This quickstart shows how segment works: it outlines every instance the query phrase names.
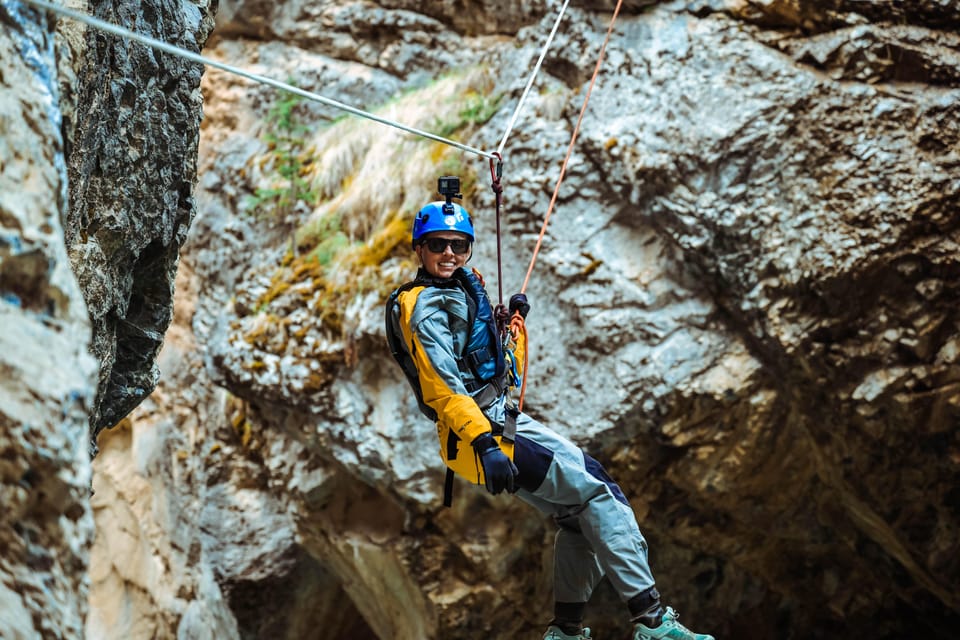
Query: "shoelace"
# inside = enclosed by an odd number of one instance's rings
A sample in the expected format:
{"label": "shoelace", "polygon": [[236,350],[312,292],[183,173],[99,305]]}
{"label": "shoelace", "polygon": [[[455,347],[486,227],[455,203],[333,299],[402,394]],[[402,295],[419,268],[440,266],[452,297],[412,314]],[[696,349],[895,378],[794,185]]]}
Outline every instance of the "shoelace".
{"label": "shoelace", "polygon": [[[572,637],[562,632],[562,630],[552,629],[544,638],[544,640],[561,640]],[[582,639],[591,640],[589,628],[585,627],[575,638]]]}

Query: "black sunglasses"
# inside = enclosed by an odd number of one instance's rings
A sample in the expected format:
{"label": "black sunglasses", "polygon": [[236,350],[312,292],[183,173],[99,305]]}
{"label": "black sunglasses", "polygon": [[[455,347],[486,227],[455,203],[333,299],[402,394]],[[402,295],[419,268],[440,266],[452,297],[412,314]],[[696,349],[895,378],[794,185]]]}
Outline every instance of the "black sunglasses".
{"label": "black sunglasses", "polygon": [[470,249],[471,242],[466,239],[451,239],[435,237],[424,239],[421,244],[427,247],[429,251],[435,254],[442,254],[445,250],[448,245],[454,254],[459,255],[465,255]]}

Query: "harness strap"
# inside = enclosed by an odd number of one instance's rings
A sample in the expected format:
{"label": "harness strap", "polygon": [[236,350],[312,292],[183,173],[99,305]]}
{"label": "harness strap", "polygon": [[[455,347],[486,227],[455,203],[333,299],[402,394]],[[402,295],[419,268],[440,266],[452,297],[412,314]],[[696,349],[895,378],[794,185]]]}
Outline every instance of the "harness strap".
{"label": "harness strap", "polygon": [[455,475],[454,471],[448,467],[446,473],[444,484],[443,506],[448,508],[452,506],[453,491]]}
{"label": "harness strap", "polygon": [[511,406],[506,406],[505,415],[503,428],[502,439],[507,441],[511,444],[515,442],[516,436],[516,422],[519,414],[519,410]]}
{"label": "harness strap", "polygon": [[[454,480],[455,473],[447,466],[444,484],[443,503],[444,507],[451,507],[453,494]],[[447,460],[454,460],[457,458],[460,439],[452,430],[448,434],[446,445],[447,450],[446,452]]]}
{"label": "harness strap", "polygon": [[502,376],[485,384],[479,388],[479,392],[474,394],[473,397],[479,407],[484,410],[491,406],[502,394],[507,385],[506,377]]}

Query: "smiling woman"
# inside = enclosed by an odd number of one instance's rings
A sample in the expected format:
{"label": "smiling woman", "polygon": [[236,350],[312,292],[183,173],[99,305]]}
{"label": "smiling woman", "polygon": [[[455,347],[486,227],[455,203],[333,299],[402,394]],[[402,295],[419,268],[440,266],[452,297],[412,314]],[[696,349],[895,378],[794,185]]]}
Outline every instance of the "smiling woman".
{"label": "smiling woman", "polygon": [[475,235],[469,213],[451,200],[460,196],[457,188],[444,189],[449,180],[458,188],[456,177],[448,176],[439,179],[438,190],[447,200],[432,202],[420,209],[413,223],[412,242],[422,266],[414,281],[401,285],[387,301],[385,324],[388,344],[410,383],[424,416],[436,424],[441,456],[448,470],[443,504],[450,507],[455,473],[495,495],[506,491],[553,518],[559,526],[555,548],[555,609],[543,640],[585,640],[591,632],[582,626],[585,608],[601,578],[607,576],[626,605],[634,630],[632,640],[675,638],[685,640],[713,640],[713,636],[693,633],[678,622],[675,610],[662,605],[647,559],[647,546],[626,496],[597,460],[570,441],[520,410],[509,395],[522,383],[523,370],[515,354],[526,349],[526,336],[500,329],[511,315],[521,323],[531,308],[523,293],[511,297],[509,311],[500,305],[493,310],[478,273],[464,270]]}
{"label": "smiling woman", "polygon": [[[469,212],[459,205],[452,202],[452,196],[448,196],[446,201],[435,201],[424,206],[418,213],[413,223],[412,244],[423,267],[431,276],[443,279],[451,278],[458,269],[466,264],[472,254],[471,249],[475,236],[473,224]],[[457,178],[454,193],[459,192],[459,182]]]}

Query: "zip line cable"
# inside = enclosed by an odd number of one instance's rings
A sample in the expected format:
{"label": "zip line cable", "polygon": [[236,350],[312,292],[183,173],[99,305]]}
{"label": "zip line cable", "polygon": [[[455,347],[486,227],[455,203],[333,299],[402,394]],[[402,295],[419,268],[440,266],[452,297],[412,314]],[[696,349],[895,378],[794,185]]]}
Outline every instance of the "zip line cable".
{"label": "zip line cable", "polygon": [[574,147],[596,80],[598,76],[613,29],[622,4],[622,0],[618,0],[615,8],[588,87],[566,154],[562,163],[560,173],[547,210],[520,293],[525,293],[553,210],[558,196],[559,189],[565,175],[566,169]]}
{"label": "zip line cable", "polygon": [[504,148],[530,90],[533,84],[558,29],[570,0],[565,0],[559,11],[557,18],[549,35],[542,49],[538,60],[514,111],[499,145],[497,149],[497,154],[502,154]]}
{"label": "zip line cable", "polygon": [[145,36],[91,16],[45,0],[22,0],[26,3],[78,21],[108,33],[133,40],[162,51],[198,63],[202,64],[298,95],[309,100],[321,103],[376,122],[399,129],[406,132],[436,141],[485,158],[495,158],[492,153],[372,114],[343,103],[271,78],[245,71],[241,69],[203,56],[159,40]]}
{"label": "zip line cable", "polygon": [[496,154],[376,115],[349,105],[265,76],[246,71],[148,36],[143,35],[76,10],[45,0],[22,0],[28,4],[80,22],[110,34],[136,41],[164,52],[294,94],[313,101],[416,135],[433,140],[488,159],[502,161],[502,152],[517,120],[567,9],[570,0],[564,0],[552,29],[545,42],[538,59],[498,146]]}
{"label": "zip line cable", "polygon": [[[78,11],[44,0],[22,0],[28,4],[77,21],[111,34],[136,41],[164,52],[294,94],[403,131],[439,142],[488,159],[502,162],[501,152],[503,148],[555,35],[569,2],[565,0],[540,55],[506,131],[496,152],[489,152],[361,110],[346,104],[271,78],[250,72],[203,56],[154,38],[137,33]],[[575,142],[613,30],[623,0],[618,0],[570,142],[561,169],[521,290],[525,292],[542,243]]]}
{"label": "zip line cable", "polygon": [[[511,131],[558,28],[569,2],[565,0],[511,119],[497,152],[489,152],[361,110],[346,104],[268,77],[245,71],[241,69],[203,56],[170,44],[129,30],[78,11],[44,0],[22,0],[28,4],[83,23],[108,33],[136,41],[156,49],[263,84],[271,86],[294,94],[403,131],[439,142],[488,159],[502,162],[501,152]],[[533,253],[521,290],[525,292],[543,240],[583,119],[593,89],[617,18],[622,5],[622,0],[618,0],[609,26],[570,142]]]}

